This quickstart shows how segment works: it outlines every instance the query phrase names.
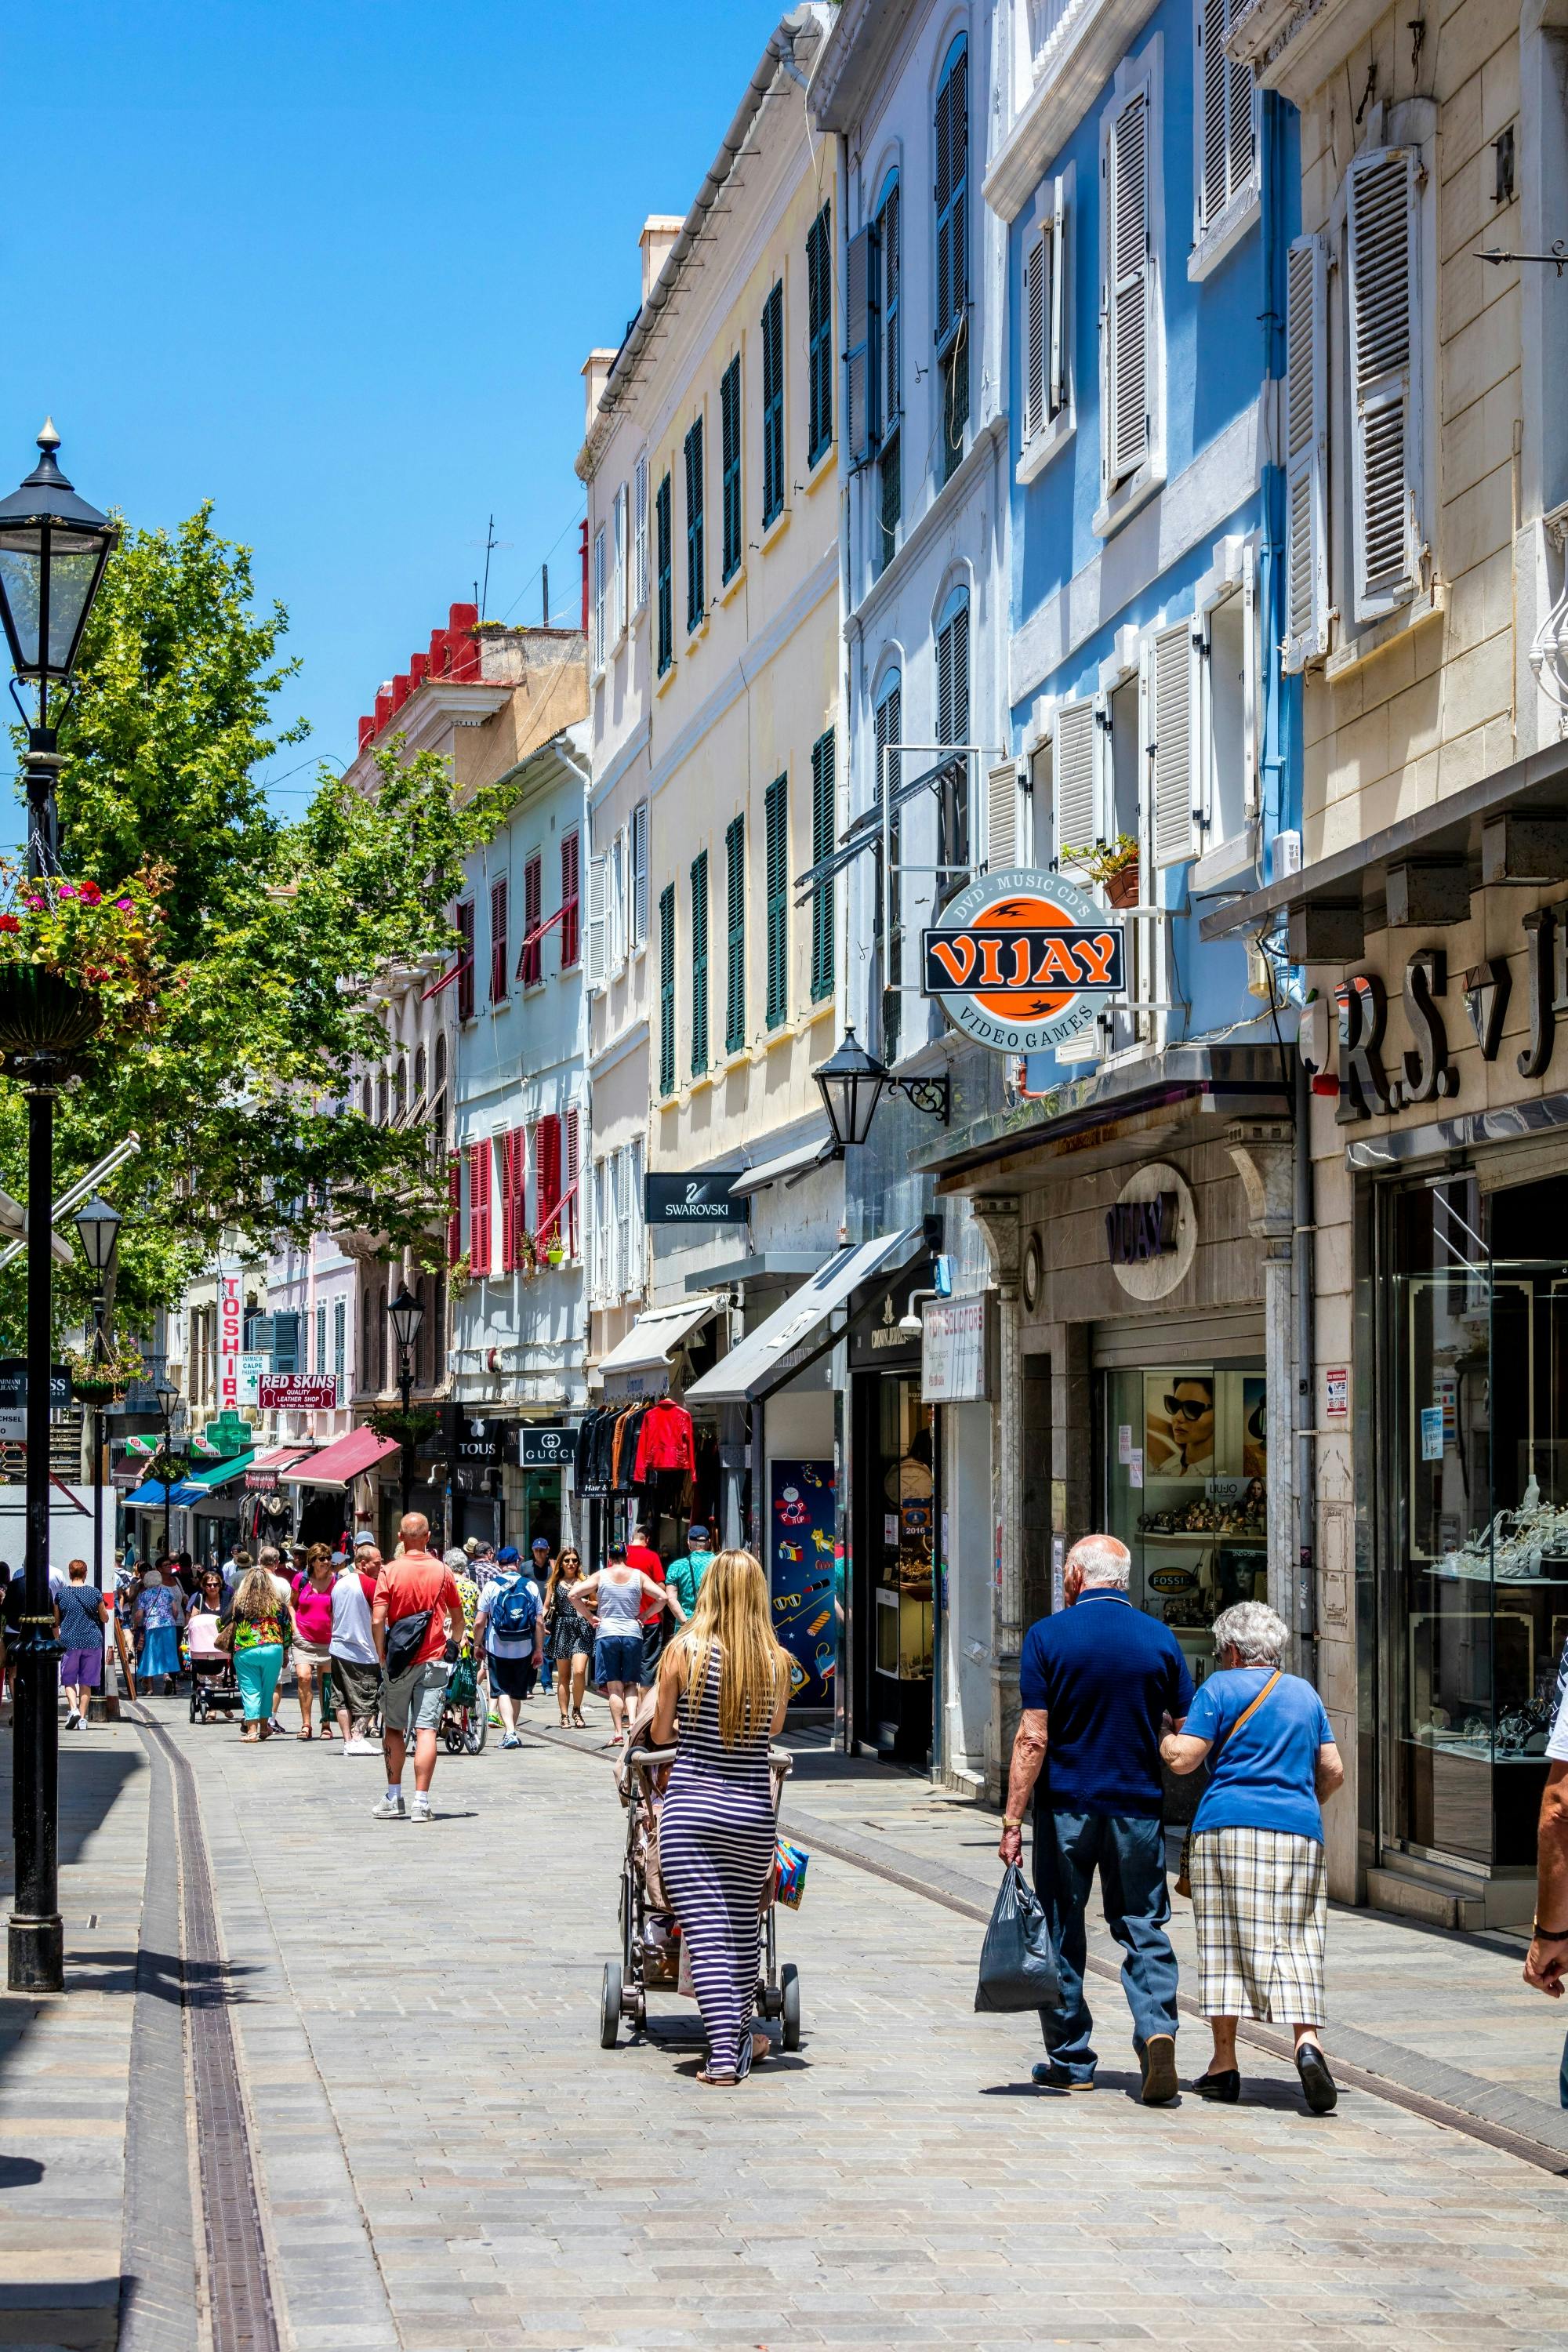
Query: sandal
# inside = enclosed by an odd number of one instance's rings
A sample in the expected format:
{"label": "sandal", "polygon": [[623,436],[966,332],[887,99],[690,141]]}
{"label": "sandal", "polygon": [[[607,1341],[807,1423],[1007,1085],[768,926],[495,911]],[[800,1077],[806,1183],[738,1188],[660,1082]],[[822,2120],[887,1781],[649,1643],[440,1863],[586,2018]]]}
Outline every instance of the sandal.
{"label": "sandal", "polygon": [[336,1736],[334,1727],[330,1726],[323,1726],[318,1736],[322,1741],[330,1741]]}
{"label": "sandal", "polygon": [[314,1736],[312,1730],[309,1727],[302,1727],[296,1736],[300,1741],[310,1741]]}
{"label": "sandal", "polygon": [[571,1720],[572,1727],[587,1728],[585,1719],[580,1710],[574,1710]]}
{"label": "sandal", "polygon": [[714,2073],[705,2068],[699,2071],[695,2078],[698,2083],[713,2087],[737,2087],[740,2078],[733,2070]]}

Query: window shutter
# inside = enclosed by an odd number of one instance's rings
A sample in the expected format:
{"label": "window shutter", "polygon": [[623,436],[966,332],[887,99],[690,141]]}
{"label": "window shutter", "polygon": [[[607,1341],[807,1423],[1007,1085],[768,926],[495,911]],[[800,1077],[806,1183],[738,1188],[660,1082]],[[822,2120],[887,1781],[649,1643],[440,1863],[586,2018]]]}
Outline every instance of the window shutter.
{"label": "window shutter", "polygon": [[662,1098],[674,1093],[676,1048],[675,1027],[675,888],[672,882],[661,891],[659,904],[660,929],[659,942],[659,1093]]}
{"label": "window shutter", "polygon": [[1259,687],[1258,646],[1257,564],[1255,550],[1249,541],[1243,549],[1243,807],[1249,817],[1256,815],[1258,806],[1258,714]]}
{"label": "window shutter", "polygon": [[617,641],[626,629],[627,619],[627,536],[628,496],[627,486],[623,482],[616,492],[613,512],[614,534],[614,562],[610,624],[612,641]]}
{"label": "window shutter", "polygon": [[1226,202],[1229,152],[1227,128],[1227,60],[1225,49],[1226,0],[1202,0],[1198,25],[1201,138],[1199,195],[1200,226],[1205,226],[1219,216]]}
{"label": "window shutter", "polygon": [[632,610],[639,613],[647,602],[648,592],[648,482],[647,459],[646,454],[637,460],[634,474],[634,514]]}
{"label": "window shutter", "polygon": [[956,335],[965,310],[967,297],[968,51],[961,40],[938,92],[935,117],[936,175],[934,193],[936,217],[936,298],[935,339],[939,352],[944,350]]}
{"label": "window shutter", "polygon": [[787,775],[780,775],[767,788],[764,800],[765,835],[766,947],[767,984],[766,1020],[769,1029],[778,1026],[787,1018],[788,989],[787,961],[788,939],[788,833]]}
{"label": "window shutter", "polygon": [[783,284],[780,280],[769,292],[762,310],[763,380],[763,522],[765,529],[783,509],[784,499],[784,377]]}
{"label": "window shutter", "polygon": [[515,1160],[518,1134],[512,1130],[505,1130],[501,1136],[502,1153],[501,1273],[508,1274],[514,1270],[517,1264],[518,1239],[516,1212],[516,1183]]}
{"label": "window shutter", "polygon": [[490,1000],[494,1004],[505,1001],[509,992],[509,940],[510,888],[508,877],[502,875],[491,883],[489,896],[490,936]]}
{"label": "window shutter", "polygon": [[707,850],[700,851],[690,866],[691,1073],[695,1077],[707,1070],[709,1059],[709,865]]}
{"label": "window shutter", "polygon": [[645,799],[634,806],[630,831],[632,945],[634,950],[639,950],[647,944],[649,924],[649,804]]}
{"label": "window shutter", "polygon": [[488,1139],[469,1145],[470,1266],[475,1276],[489,1276],[491,1265],[490,1187],[491,1144]]}
{"label": "window shutter", "polygon": [[657,613],[657,672],[661,676],[670,667],[674,656],[673,603],[672,503],[671,477],[668,472],[661,478],[656,496]]}
{"label": "window shutter", "polygon": [[1047,377],[1050,362],[1048,345],[1052,310],[1050,278],[1050,237],[1044,227],[1030,241],[1024,263],[1024,301],[1026,330],[1024,355],[1024,436],[1026,444],[1042,432],[1047,418]]}
{"label": "window shutter", "polygon": [[452,1153],[447,1160],[447,1252],[448,1264],[455,1263],[462,1253],[462,1211],[461,1206],[462,1177],[460,1154]]}
{"label": "window shutter", "polygon": [[566,970],[577,962],[580,950],[580,835],[575,829],[561,836],[561,873],[560,969]]}
{"label": "window shutter", "polygon": [[741,420],[741,361],[738,353],[726,368],[721,380],[721,569],[723,581],[727,583],[740,567],[742,552],[742,441]]}
{"label": "window shutter", "polygon": [[686,501],[687,505],[687,593],[686,624],[689,634],[698,628],[703,617],[705,609],[704,486],[703,420],[700,414],[689,429],[684,444]]}
{"label": "window shutter", "polygon": [[808,463],[815,464],[832,441],[832,356],[831,337],[832,286],[830,208],[825,205],[808,229],[806,244],[808,310]]}
{"label": "window shutter", "polygon": [[744,815],[737,814],[726,830],[727,957],[726,961],[726,1051],[736,1053],[745,1045],[745,941],[744,911],[745,897]]}
{"label": "window shutter", "polygon": [[1050,249],[1049,358],[1047,412],[1053,417],[1066,405],[1067,387],[1066,239],[1064,186],[1059,177],[1055,184]]}
{"label": "window shutter", "polygon": [[554,1226],[546,1229],[561,1201],[562,1132],[560,1117],[552,1113],[541,1118],[536,1129],[536,1211],[535,1232],[546,1247],[555,1236]]}
{"label": "window shutter", "polygon": [[987,775],[987,825],[986,866],[993,874],[1022,863],[1020,781],[1017,762],[1009,761],[990,770]]}
{"label": "window shutter", "polygon": [[1326,249],[1322,239],[1309,236],[1290,245],[1287,257],[1286,375],[1284,387],[1287,526],[1285,669],[1293,672],[1327,649],[1327,451]]}
{"label": "window shutter", "polygon": [[[812,748],[813,799],[813,866],[828,857],[835,847],[836,824],[836,730],[828,729]],[[816,884],[812,893],[812,937],[811,998],[815,1003],[831,995],[834,988],[836,896],[834,879],[830,875]]]}
{"label": "window shutter", "polygon": [[1148,239],[1147,97],[1142,88],[1123,106],[1110,127],[1106,157],[1108,266],[1104,300],[1106,376],[1102,463],[1107,490],[1112,490],[1142,465],[1148,450],[1151,275]]}
{"label": "window shutter", "polygon": [[892,429],[901,414],[901,373],[900,362],[900,243],[901,184],[896,180],[886,195],[878,222],[878,289],[880,297],[881,390],[878,429]]}
{"label": "window shutter", "polygon": [[524,941],[520,958],[520,974],[525,987],[537,984],[543,977],[543,942],[539,935],[542,914],[542,856],[537,853],[526,859],[524,869]]}
{"label": "window shutter", "polygon": [[965,744],[969,736],[969,608],[966,597],[939,633],[937,642],[937,740],[943,744]]}
{"label": "window shutter", "polygon": [[1417,517],[1420,453],[1415,362],[1418,200],[1415,182],[1415,151],[1401,148],[1370,152],[1351,165],[1348,194],[1351,352],[1353,431],[1352,512],[1355,616],[1358,621],[1375,620],[1409,598],[1419,585],[1420,534]]}
{"label": "window shutter", "polygon": [[604,667],[606,650],[606,534],[602,525],[595,534],[593,555],[593,662],[595,671]]}
{"label": "window shutter", "polygon": [[1053,770],[1055,816],[1053,856],[1058,863],[1068,850],[1090,845],[1097,837],[1096,743],[1097,720],[1094,700],[1088,698],[1064,703],[1055,714]]}
{"label": "window shutter", "polygon": [[606,859],[603,855],[590,857],[588,866],[587,955],[586,978],[590,988],[603,987],[606,972],[605,930],[606,925]]}
{"label": "window shutter", "polygon": [[1188,858],[1194,854],[1193,822],[1192,625],[1185,622],[1154,634],[1148,667],[1149,708],[1145,715],[1144,741],[1151,747],[1153,860],[1159,867]]}
{"label": "window shutter", "polygon": [[568,1109],[565,1118],[565,1175],[568,1202],[563,1216],[563,1240],[569,1255],[575,1260],[579,1255],[579,1243],[582,1172],[580,1119],[580,1110],[574,1106]]}
{"label": "window shutter", "polygon": [[859,466],[874,455],[879,439],[879,399],[880,385],[879,237],[875,223],[863,226],[849,242],[845,268],[845,435],[850,464]]}

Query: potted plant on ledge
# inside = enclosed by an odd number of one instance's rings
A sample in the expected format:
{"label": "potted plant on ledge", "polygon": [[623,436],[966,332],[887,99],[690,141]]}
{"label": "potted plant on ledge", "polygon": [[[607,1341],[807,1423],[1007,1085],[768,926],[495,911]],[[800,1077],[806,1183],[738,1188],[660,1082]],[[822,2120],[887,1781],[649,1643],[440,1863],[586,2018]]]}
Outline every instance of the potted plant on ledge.
{"label": "potted plant on ledge", "polygon": [[1122,832],[1108,843],[1102,841],[1079,848],[1062,848],[1058,862],[1062,868],[1072,867],[1086,879],[1103,887],[1110,906],[1119,909],[1137,905],[1140,894],[1140,851],[1136,837]]}

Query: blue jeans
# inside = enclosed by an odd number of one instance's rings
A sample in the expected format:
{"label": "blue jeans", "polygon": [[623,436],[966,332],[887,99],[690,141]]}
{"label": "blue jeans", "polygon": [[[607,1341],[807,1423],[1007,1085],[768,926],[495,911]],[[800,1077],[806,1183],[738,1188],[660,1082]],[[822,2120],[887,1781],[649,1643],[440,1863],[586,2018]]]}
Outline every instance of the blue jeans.
{"label": "blue jeans", "polygon": [[1134,2047],[1141,2057],[1150,2037],[1177,2032],[1177,1963],[1164,1927],[1171,1916],[1163,1824],[1157,1820],[1041,1808],[1036,1810],[1033,1837],[1034,1881],[1047,1916],[1058,1961],[1062,2006],[1039,2012],[1047,2053],[1078,2081],[1092,2081],[1098,2060],[1090,2041],[1092,2018],[1083,1994],[1087,1954],[1086,1909],[1097,1867],[1106,1922],[1123,1951],[1122,1983],[1132,2017]]}

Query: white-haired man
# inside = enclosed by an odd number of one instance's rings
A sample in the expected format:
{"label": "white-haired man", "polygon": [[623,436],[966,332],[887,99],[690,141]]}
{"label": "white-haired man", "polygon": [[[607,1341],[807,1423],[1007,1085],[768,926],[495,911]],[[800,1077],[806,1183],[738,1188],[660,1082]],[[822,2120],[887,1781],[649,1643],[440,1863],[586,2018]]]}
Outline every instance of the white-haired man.
{"label": "white-haired man", "polygon": [[1194,1689],[1180,1646],[1166,1625],[1130,1603],[1131,1554],[1115,1538],[1096,1533],[1075,1544],[1065,1565],[1065,1610],[1033,1625],[1026,1635],[1020,1660],[1021,1721],[1015,1739],[1000,1854],[1009,1864],[1021,1860],[1024,1811],[1033,1797],[1033,1878],[1049,1921],[1058,1958],[1062,2005],[1039,2012],[1048,2057],[1032,2070],[1037,2084],[1064,2092],[1091,2088],[1098,2062],[1084,1989],[1087,1903],[1098,1868],[1106,1922],[1125,1954],[1122,1969],[1146,2105],[1175,2098],[1176,1961],[1166,1930],[1170,1911],[1163,1840],[1160,1738],[1184,1720]]}

